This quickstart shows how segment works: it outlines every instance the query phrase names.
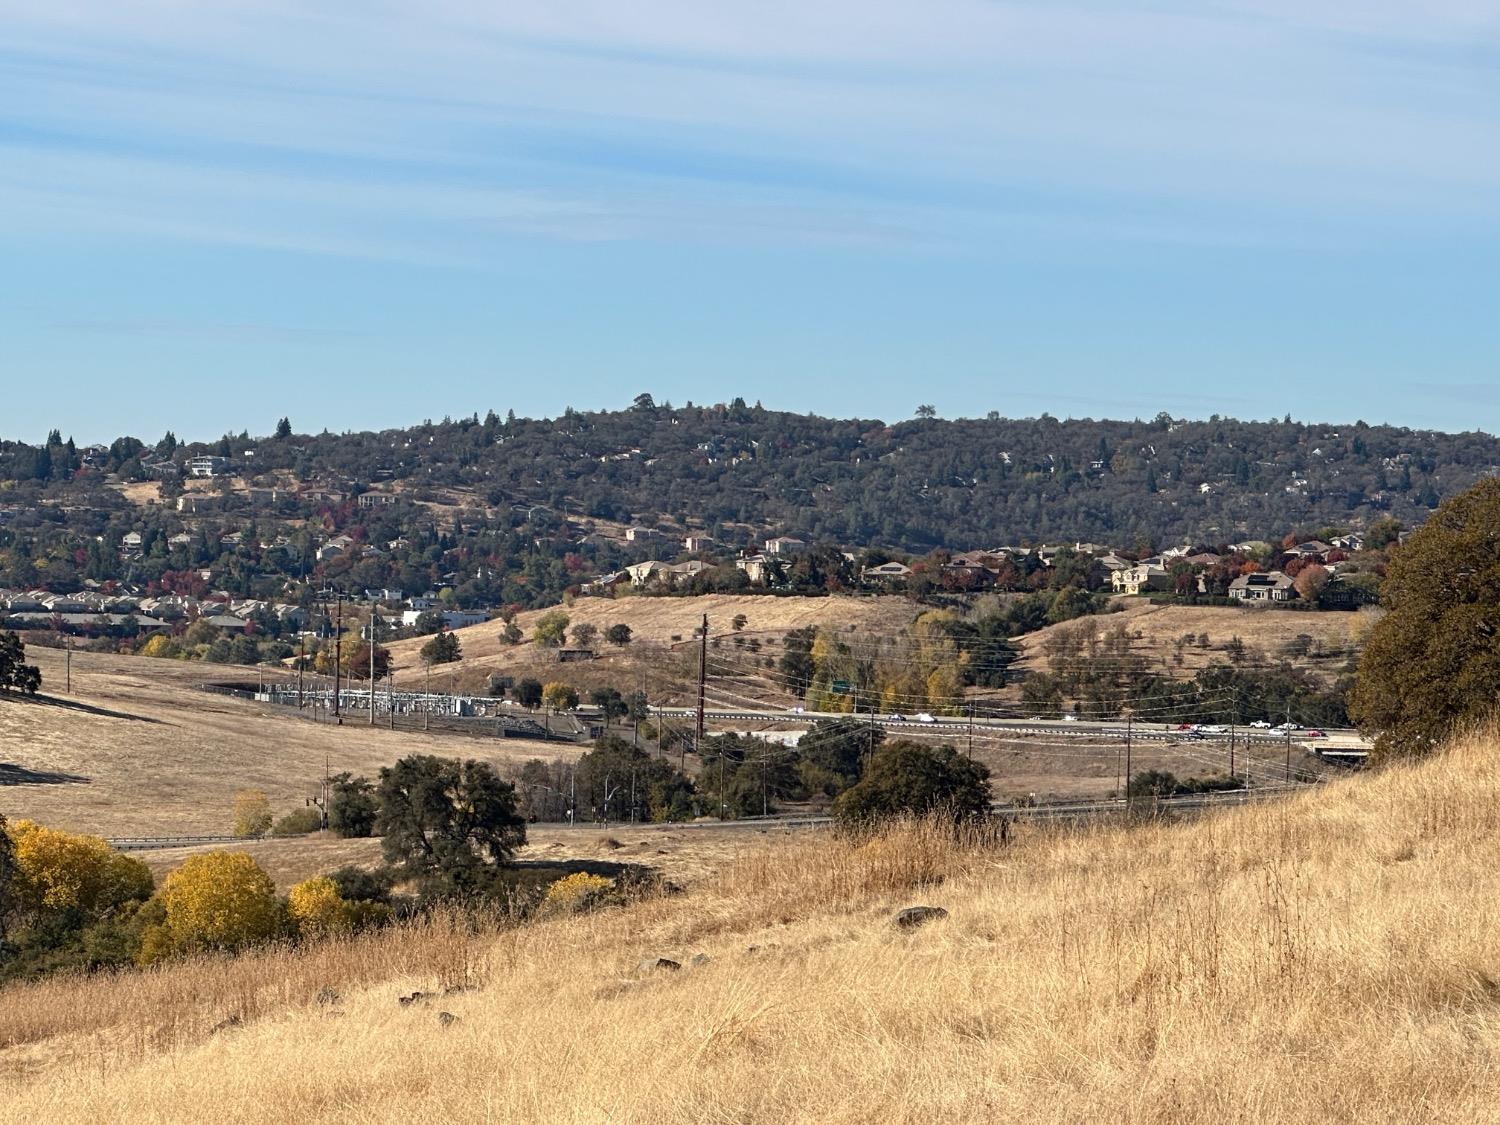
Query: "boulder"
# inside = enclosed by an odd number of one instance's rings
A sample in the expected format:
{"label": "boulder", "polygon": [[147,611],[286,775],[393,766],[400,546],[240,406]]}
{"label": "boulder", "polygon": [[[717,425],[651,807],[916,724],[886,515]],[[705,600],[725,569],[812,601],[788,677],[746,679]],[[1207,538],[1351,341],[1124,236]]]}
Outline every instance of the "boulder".
{"label": "boulder", "polygon": [[681,968],[681,964],[674,960],[663,957],[654,957],[643,960],[638,966],[638,971],[644,972],[659,971],[676,971]]}
{"label": "boulder", "polygon": [[901,929],[914,929],[930,922],[944,918],[948,916],[948,911],[941,907],[920,905],[906,908],[897,913],[894,919],[894,924]]}

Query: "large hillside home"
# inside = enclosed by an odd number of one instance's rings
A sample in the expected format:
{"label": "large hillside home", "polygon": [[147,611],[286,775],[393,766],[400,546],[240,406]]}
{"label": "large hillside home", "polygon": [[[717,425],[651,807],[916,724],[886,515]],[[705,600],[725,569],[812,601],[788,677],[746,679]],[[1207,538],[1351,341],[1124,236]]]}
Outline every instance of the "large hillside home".
{"label": "large hillside home", "polygon": [[1228,593],[1230,598],[1236,600],[1266,602],[1293,600],[1296,596],[1292,578],[1278,571],[1242,575],[1230,583]]}
{"label": "large hillside home", "polygon": [[1129,595],[1137,595],[1144,592],[1168,590],[1172,588],[1173,580],[1165,568],[1147,563],[1141,563],[1126,569],[1113,571],[1110,576],[1113,593]]}

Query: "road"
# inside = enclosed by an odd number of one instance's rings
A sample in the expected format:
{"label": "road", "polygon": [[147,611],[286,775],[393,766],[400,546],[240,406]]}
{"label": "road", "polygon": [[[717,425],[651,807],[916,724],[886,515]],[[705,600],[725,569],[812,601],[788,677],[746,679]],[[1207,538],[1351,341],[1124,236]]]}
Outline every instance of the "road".
{"label": "road", "polygon": [[[834,822],[829,815],[791,814],[721,820],[715,819],[659,823],[576,823],[545,822],[547,830],[594,832],[615,828],[628,828],[633,831],[662,831],[755,832],[800,830],[827,827]],[[1137,798],[1132,804],[1136,810],[1194,812],[1279,798],[1305,787],[1276,785],[1255,789],[1157,799]],[[1080,820],[1118,814],[1127,810],[1122,800],[1115,799],[1098,801],[1073,801],[1025,806],[996,803],[991,812],[1021,821]],[[136,851],[195,846],[243,844],[242,837],[206,835],[177,837],[135,837],[107,839],[108,844],[120,851]],[[259,838],[256,843],[306,840],[299,836]]]}
{"label": "road", "polygon": [[[973,730],[1017,736],[1055,736],[1100,739],[1124,739],[1128,735],[1139,741],[1170,741],[1194,738],[1190,733],[1176,730],[1177,724],[1090,720],[1072,721],[1035,718],[1002,719],[974,717]],[[895,715],[854,715],[838,712],[819,712],[791,709],[741,709],[705,708],[705,722],[747,722],[810,724],[820,720],[837,719],[871,722],[883,728],[919,732],[967,733],[972,725],[968,717],[934,716],[931,722]],[[1235,727],[1235,739],[1247,743],[1284,744],[1287,735],[1253,727]],[[1326,730],[1324,734],[1346,746],[1360,742],[1358,731],[1334,728]],[[653,715],[686,718],[696,717],[696,709],[683,707],[652,707]],[[1312,746],[1323,740],[1306,738],[1293,731],[1292,742]],[[1229,737],[1227,726],[1224,734],[1209,736],[1223,740]]]}

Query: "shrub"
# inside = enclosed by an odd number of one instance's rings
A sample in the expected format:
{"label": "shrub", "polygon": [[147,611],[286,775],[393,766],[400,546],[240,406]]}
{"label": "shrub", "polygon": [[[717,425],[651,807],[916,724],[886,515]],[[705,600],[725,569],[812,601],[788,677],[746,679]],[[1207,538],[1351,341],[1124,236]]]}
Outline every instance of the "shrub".
{"label": "shrub", "polygon": [[292,811],[275,821],[271,828],[271,835],[279,837],[302,835],[318,831],[322,828],[322,814],[319,809],[310,807]]}
{"label": "shrub", "polygon": [[438,664],[453,663],[461,660],[461,643],[455,634],[446,631],[438,634],[422,646],[419,653],[422,660],[429,665]]}
{"label": "shrub", "polygon": [[264,792],[257,790],[242,790],[235,795],[232,833],[238,838],[253,838],[263,836],[272,827],[273,817],[269,802]]}
{"label": "shrub", "polygon": [[362,838],[372,836],[378,811],[378,803],[375,797],[373,784],[367,778],[350,776],[347,772],[336,775],[330,780],[328,826],[331,831],[342,838]]}
{"label": "shrub", "polygon": [[610,898],[615,889],[613,881],[605,877],[584,872],[575,872],[556,881],[548,889],[543,899],[540,909],[544,914],[574,914],[588,911],[606,903]]}
{"label": "shrub", "polygon": [[349,904],[342,898],[334,881],[329,876],[320,876],[297,883],[288,894],[288,912],[300,933],[315,935],[348,932],[353,926],[353,913]]}
{"label": "shrub", "polygon": [[990,802],[989,771],[982,764],[960,757],[950,745],[931,749],[913,742],[895,741],[877,749],[860,781],[840,795],[834,805],[834,815],[845,825],[904,815],[943,814],[957,820],[976,818],[987,814]]}
{"label": "shrub", "polygon": [[569,616],[557,609],[542,615],[535,624],[534,639],[537,644],[547,647],[559,647],[563,643],[570,620]]}
{"label": "shrub", "polygon": [[391,889],[395,880],[394,874],[386,869],[368,871],[351,865],[347,865],[334,871],[328,876],[333,882],[341,898],[350,903],[362,902],[389,903]]}
{"label": "shrub", "polygon": [[218,851],[194,856],[166,877],[160,896],[165,912],[164,923],[175,951],[203,948],[234,950],[275,937],[281,929],[281,912],[272,881],[248,854]]}
{"label": "shrub", "polygon": [[94,919],[130,901],[143,901],[152,895],[153,881],[149,868],[142,862],[116,852],[101,838],[58,831],[24,820],[13,822],[5,829],[12,844],[14,870],[13,896],[20,911],[29,915],[71,914]]}
{"label": "shrub", "polygon": [[543,691],[543,686],[540,681],[533,678],[523,678],[516,686],[516,698],[519,703],[528,708],[534,709],[542,703]]}
{"label": "shrub", "polygon": [[557,710],[565,711],[575,709],[580,702],[577,690],[565,682],[556,681],[547,683],[542,692],[543,700],[547,706]]}

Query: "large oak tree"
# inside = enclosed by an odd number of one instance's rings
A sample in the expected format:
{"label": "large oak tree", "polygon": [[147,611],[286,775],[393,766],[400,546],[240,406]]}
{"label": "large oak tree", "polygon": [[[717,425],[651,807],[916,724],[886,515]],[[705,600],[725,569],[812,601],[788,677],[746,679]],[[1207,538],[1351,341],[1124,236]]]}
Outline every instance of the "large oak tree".
{"label": "large oak tree", "polygon": [[1375,734],[1377,757],[1410,756],[1430,753],[1457,729],[1492,712],[1500,698],[1500,479],[1489,478],[1444,503],[1393,555],[1380,596],[1388,611],[1370,632],[1351,702],[1351,714],[1362,730]]}

